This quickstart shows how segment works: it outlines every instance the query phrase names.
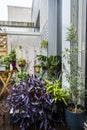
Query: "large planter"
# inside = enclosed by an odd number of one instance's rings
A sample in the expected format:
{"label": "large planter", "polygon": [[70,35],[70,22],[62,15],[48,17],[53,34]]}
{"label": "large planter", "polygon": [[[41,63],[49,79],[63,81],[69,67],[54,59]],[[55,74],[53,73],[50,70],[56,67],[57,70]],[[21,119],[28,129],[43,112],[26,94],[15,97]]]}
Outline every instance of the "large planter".
{"label": "large planter", "polygon": [[74,113],[66,109],[65,110],[65,119],[67,126],[70,130],[82,130],[84,125],[85,116],[85,112],[84,111],[79,113]]}

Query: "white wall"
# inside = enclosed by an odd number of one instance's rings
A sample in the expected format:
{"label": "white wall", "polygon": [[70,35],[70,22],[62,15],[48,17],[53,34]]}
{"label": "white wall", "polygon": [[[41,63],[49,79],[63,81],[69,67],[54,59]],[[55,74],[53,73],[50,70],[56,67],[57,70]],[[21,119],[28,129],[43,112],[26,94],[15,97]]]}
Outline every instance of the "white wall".
{"label": "white wall", "polygon": [[[36,23],[37,18],[39,10],[40,12],[40,30],[39,30],[41,34],[39,41],[39,45],[43,39],[49,40],[48,39],[48,0],[33,0],[32,13],[32,21]],[[41,49],[41,54],[43,55],[47,55],[47,50],[43,49]]]}
{"label": "white wall", "polygon": [[44,1],[40,0],[33,0],[32,13],[32,21],[35,22],[36,22],[39,10],[40,12],[40,32],[42,32],[45,26],[48,19],[48,0],[42,0]]}
{"label": "white wall", "polygon": [[40,0],[33,0],[32,9],[32,21],[36,23],[37,17],[38,15],[38,11],[40,10]]}
{"label": "white wall", "polygon": [[[22,58],[26,59],[27,62],[29,66],[27,68],[27,72],[33,74],[34,72],[34,61],[36,57],[37,54],[40,54],[40,47],[39,43],[38,39],[39,40],[37,36],[34,37],[33,35],[32,37],[30,36],[12,35],[8,35],[8,42],[10,47],[15,48],[16,48],[17,58]],[[11,20],[16,21],[22,21],[27,22],[31,21],[31,9],[22,7],[18,7],[8,6],[8,20],[13,21]],[[13,31],[16,31],[14,30],[18,31],[20,30],[25,32],[26,30],[26,32],[30,30],[31,31],[30,29],[26,29],[22,28],[21,30],[20,28],[14,29],[13,27]],[[19,49],[20,46],[22,46],[22,50]],[[15,11],[16,9],[16,13]]]}
{"label": "white wall", "polygon": [[[38,37],[32,36],[33,37],[29,36],[23,36],[19,35],[21,36],[13,35],[14,36],[10,35],[9,36],[9,44],[11,44],[12,48],[15,48],[16,49],[17,59],[22,58],[26,59],[26,60],[28,64],[27,65],[29,66],[26,66],[27,70],[28,73],[33,74],[34,74],[34,68],[33,65],[34,67],[34,62],[36,59],[36,55],[40,54],[40,44],[39,46],[38,42],[39,44]],[[21,45],[22,49],[19,48]]]}
{"label": "white wall", "polygon": [[[63,51],[62,56],[65,50],[65,48],[70,48],[70,43],[66,41],[66,39],[67,27],[71,26],[70,25],[70,1],[72,0],[62,0],[62,53]],[[62,86],[70,87],[69,86],[69,85],[65,78],[65,74],[63,74],[62,79]],[[65,61],[63,57],[62,58],[62,64],[63,62],[68,69],[69,71],[70,67],[69,64],[68,66],[66,59]]]}
{"label": "white wall", "polygon": [[8,11],[7,6],[15,6],[26,7],[31,8],[32,6],[32,0],[0,0],[0,20],[8,20]]}
{"label": "white wall", "polygon": [[48,0],[42,0],[44,1],[40,0],[40,31],[42,32],[44,30],[42,30],[44,27],[48,19]]}
{"label": "white wall", "polygon": [[86,24],[86,16],[87,18],[86,14],[87,16],[86,7],[86,3],[87,1],[85,0],[81,0],[79,1],[78,12],[78,47],[79,51],[78,60],[79,65],[81,66],[84,74],[85,76],[85,56],[86,42],[86,26],[87,22]]}
{"label": "white wall", "polygon": [[[87,52],[86,48],[87,40],[87,35],[86,37],[87,31],[86,33],[87,25],[87,21],[85,20],[87,20],[86,16],[87,14],[86,9],[87,11],[86,7],[87,9],[86,5],[87,6],[86,4],[87,0],[81,0],[79,1],[78,12],[78,48],[79,52],[78,57],[78,63],[80,67],[81,65],[82,70],[83,74],[82,72],[83,75],[82,76],[84,84],[84,89],[86,89],[87,88],[85,83],[87,82],[85,80],[87,79],[86,76],[87,76],[86,72],[87,72],[86,68],[87,66],[85,62],[87,61],[85,61],[87,57],[86,58],[87,54],[86,56]],[[84,105],[84,101],[83,100],[82,105]],[[87,105],[86,103],[85,105]]]}
{"label": "white wall", "polygon": [[8,20],[14,21],[27,22],[31,22],[31,8],[22,7],[12,6],[8,6]]}

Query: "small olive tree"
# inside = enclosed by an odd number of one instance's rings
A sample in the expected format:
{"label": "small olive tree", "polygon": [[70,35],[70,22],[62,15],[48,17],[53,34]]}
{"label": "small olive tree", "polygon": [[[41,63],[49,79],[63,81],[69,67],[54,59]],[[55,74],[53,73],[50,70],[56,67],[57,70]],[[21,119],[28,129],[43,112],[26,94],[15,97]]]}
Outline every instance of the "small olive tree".
{"label": "small olive tree", "polygon": [[65,51],[63,56],[67,62],[67,63],[70,67],[70,71],[64,64],[63,67],[65,75],[65,77],[70,86],[69,90],[70,89],[71,100],[74,104],[75,108],[75,113],[77,110],[77,106],[79,102],[79,99],[80,101],[83,97],[84,99],[84,91],[83,86],[84,88],[83,81],[83,74],[81,68],[78,64],[78,51],[79,53],[78,48],[78,33],[76,29],[75,30],[74,20],[74,16],[75,4],[75,0],[74,2],[73,15],[72,22],[71,26],[68,28],[67,29],[67,35],[66,39],[70,44],[70,50],[69,48],[65,48]]}

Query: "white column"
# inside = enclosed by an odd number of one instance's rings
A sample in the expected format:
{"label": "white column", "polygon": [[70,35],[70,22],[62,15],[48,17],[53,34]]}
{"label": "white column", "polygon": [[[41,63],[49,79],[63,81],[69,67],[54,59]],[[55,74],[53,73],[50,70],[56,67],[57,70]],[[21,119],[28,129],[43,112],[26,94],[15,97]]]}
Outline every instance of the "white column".
{"label": "white column", "polygon": [[85,74],[85,54],[86,40],[86,0],[79,0],[78,15],[78,50],[79,48],[78,61],[79,65],[81,66],[84,74]]}
{"label": "white column", "polygon": [[57,55],[57,0],[48,0],[48,55]]}
{"label": "white column", "polygon": [[[62,52],[66,51],[65,50],[65,48],[70,48],[70,43],[66,41],[66,39],[67,27],[70,27],[70,22],[71,14],[71,10],[70,6],[71,2],[70,1],[72,0],[62,0]],[[70,87],[69,86],[69,85],[65,78],[65,74],[63,72],[62,79],[62,86]],[[62,57],[62,62],[63,63],[65,64],[66,68],[68,68],[68,70],[70,70],[70,66],[68,65],[66,60]],[[62,53],[62,56],[63,56],[64,53]]]}
{"label": "white column", "polygon": [[[84,49],[86,49],[86,28],[87,24],[86,21],[87,23],[86,18],[86,0],[79,0],[78,13],[78,51],[79,49],[78,53],[79,51],[78,58],[78,62],[79,66],[81,66],[83,74],[82,79],[83,77],[84,87],[85,90],[85,78],[86,74],[85,76],[85,70],[87,72],[85,69],[87,69],[85,67],[85,63],[86,53],[85,55],[86,52],[85,51],[87,51],[87,50]],[[82,101],[83,106],[84,105],[84,101]],[[85,102],[86,104],[87,106],[87,102]]]}

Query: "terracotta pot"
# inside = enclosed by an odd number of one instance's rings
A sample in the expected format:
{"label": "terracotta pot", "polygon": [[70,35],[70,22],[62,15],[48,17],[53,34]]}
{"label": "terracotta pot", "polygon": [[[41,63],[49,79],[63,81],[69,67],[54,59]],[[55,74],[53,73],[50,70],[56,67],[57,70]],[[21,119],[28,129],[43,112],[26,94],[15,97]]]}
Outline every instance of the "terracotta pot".
{"label": "terracotta pot", "polygon": [[35,66],[34,69],[34,70],[36,73],[40,73],[40,67],[39,66]]}

